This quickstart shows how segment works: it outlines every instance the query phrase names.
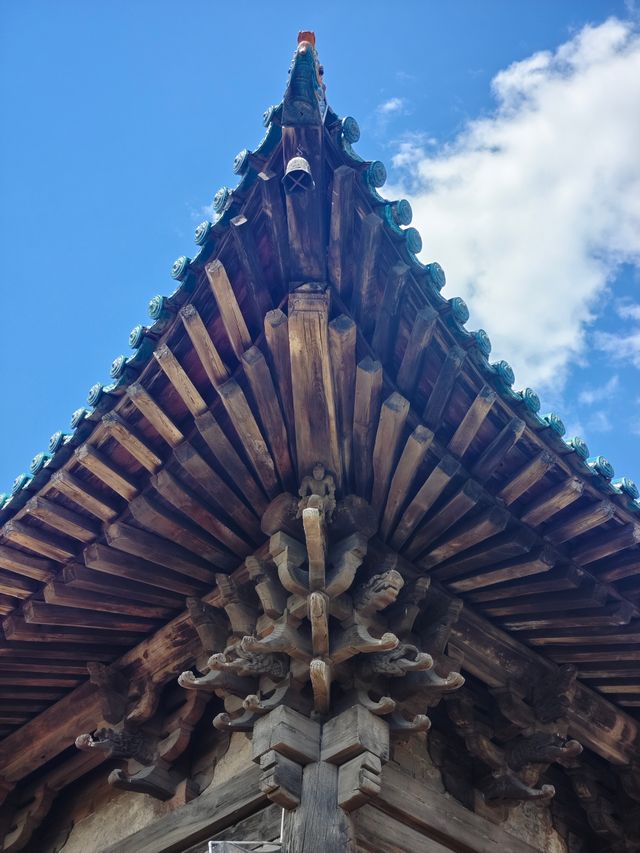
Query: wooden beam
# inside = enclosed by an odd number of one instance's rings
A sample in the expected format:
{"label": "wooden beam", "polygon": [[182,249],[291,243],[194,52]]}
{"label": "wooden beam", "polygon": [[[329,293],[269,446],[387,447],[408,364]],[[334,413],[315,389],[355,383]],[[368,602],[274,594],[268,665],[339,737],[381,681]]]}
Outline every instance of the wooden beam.
{"label": "wooden beam", "polygon": [[205,266],[207,277],[218,306],[223,324],[233,351],[239,362],[243,352],[253,343],[248,328],[225,269],[221,261],[216,259]]}
{"label": "wooden beam", "polygon": [[88,445],[81,445],[75,452],[74,456],[75,460],[119,495],[128,501],[132,499],[138,492],[137,482],[127,473],[115,467],[108,457],[95,447]]}
{"label": "wooden beam", "polygon": [[242,355],[242,365],[253,395],[261,422],[281,484],[285,491],[295,489],[293,468],[289,453],[287,432],[270,371],[263,354],[257,347],[253,346]]}
{"label": "wooden beam", "polygon": [[[480,589],[499,584],[506,584],[510,581],[548,572],[552,569],[556,562],[556,555],[548,548],[543,548],[533,553],[517,559],[508,559],[482,574],[474,573],[468,578],[462,577],[454,580],[448,584],[449,588],[457,593]],[[521,583],[486,593],[487,598],[483,598],[481,594],[474,595],[472,601],[490,601],[493,594],[496,598],[508,597],[510,591],[512,596],[527,595],[523,591],[527,587]],[[573,588],[577,585],[577,581],[568,587]],[[564,586],[559,588],[568,588]]]}
{"label": "wooden beam", "polygon": [[246,283],[245,299],[247,316],[256,335],[261,332],[264,314],[274,306],[269,289],[265,280],[262,263],[259,258],[252,225],[243,213],[231,219],[230,229],[236,250],[236,254],[244,270]]}
{"label": "wooden beam", "polygon": [[41,529],[13,519],[3,525],[2,534],[5,539],[12,543],[28,549],[48,559],[64,562],[75,554],[75,544],[70,541],[48,533]]}
{"label": "wooden beam", "polygon": [[382,363],[386,363],[392,351],[394,342],[400,301],[409,270],[408,266],[400,261],[388,272],[381,301],[377,308],[374,332],[372,337],[371,346],[374,352]]}
{"label": "wooden beam", "polygon": [[519,440],[525,430],[525,422],[514,416],[505,426],[495,438],[485,449],[471,469],[471,475],[481,482],[488,480],[510,451]]}
{"label": "wooden beam", "polygon": [[47,581],[54,576],[56,567],[54,563],[49,560],[38,557],[4,545],[0,545],[0,567],[35,580]]}
{"label": "wooden beam", "polygon": [[291,367],[289,347],[288,319],[282,310],[274,309],[266,314],[264,320],[264,332],[270,356],[272,373],[275,376],[288,434],[290,438],[293,451],[295,422],[291,380]]}
{"label": "wooden beam", "polygon": [[24,577],[3,571],[0,571],[0,593],[9,596],[19,599],[27,598],[39,589],[38,585],[30,580],[25,580]]}
{"label": "wooden beam", "polygon": [[367,337],[372,328],[375,315],[374,304],[376,298],[377,284],[377,262],[383,227],[382,219],[375,213],[371,213],[363,217],[360,223],[360,237],[359,248],[356,256],[358,260],[355,266],[354,280],[352,296],[352,313],[358,325]]}
{"label": "wooden beam", "polygon": [[151,495],[145,493],[129,503],[129,510],[139,525],[152,533],[157,534],[182,547],[187,551],[211,563],[219,570],[226,571],[233,569],[238,561],[215,541],[209,534],[193,525],[186,519],[182,519],[171,510],[165,507]]}
{"label": "wooden beam", "polygon": [[166,569],[155,563],[145,559],[137,558],[130,553],[103,545],[94,544],[87,547],[84,552],[84,558],[87,568],[116,577],[119,583],[126,580],[166,590],[180,596],[194,596],[202,591],[202,583],[187,580],[180,574]]}
{"label": "wooden beam", "polygon": [[426,405],[423,415],[423,419],[427,426],[435,430],[441,425],[447,405],[466,356],[466,352],[460,346],[453,346],[447,353]]}
{"label": "wooden beam", "polygon": [[4,619],[2,625],[5,636],[8,640],[24,641],[32,643],[63,643],[75,645],[97,645],[102,640],[112,646],[132,646],[139,642],[140,636],[136,633],[117,631],[102,635],[91,630],[62,626],[48,626],[27,623],[24,618],[14,613]]}
{"label": "wooden beam", "polygon": [[188,473],[201,491],[221,510],[254,540],[260,537],[260,530],[257,517],[247,507],[221,477],[187,441],[174,449],[174,457],[184,471]]}
{"label": "wooden beam", "polygon": [[172,611],[170,607],[138,603],[133,595],[129,601],[109,594],[96,594],[72,587],[58,581],[52,581],[43,588],[44,599],[47,604],[93,611],[97,610],[107,613],[131,615],[152,619],[165,619],[171,615]]}
{"label": "wooden beam", "polygon": [[180,317],[201,363],[212,385],[216,387],[229,378],[229,373],[200,315],[193,304],[189,303],[180,309]]}
{"label": "wooden beam", "polygon": [[84,482],[78,477],[65,470],[59,470],[53,474],[49,482],[52,487],[103,522],[113,521],[120,512],[112,500]]}
{"label": "wooden beam", "polygon": [[268,229],[271,238],[272,256],[276,267],[281,288],[281,292],[286,292],[289,279],[289,253],[287,224],[283,201],[280,174],[268,171],[259,172],[258,178],[261,192],[261,207],[266,219]]}
{"label": "wooden beam", "polygon": [[367,355],[357,366],[354,402],[353,431],[353,461],[355,490],[358,495],[368,500],[372,479],[371,461],[380,409],[383,379],[382,365]]}
{"label": "wooden beam", "polygon": [[[580,545],[572,551],[572,558],[581,565],[585,565],[603,559],[611,557],[628,548],[634,548],[640,541],[640,525],[634,524],[627,524],[613,531],[607,531],[583,545]],[[621,562],[614,564],[610,560],[602,577],[608,580],[617,580],[637,573],[640,562],[640,552],[636,550],[630,552],[627,558],[636,566],[636,571],[620,572]]]}
{"label": "wooden beam", "polygon": [[333,171],[332,181],[328,257],[329,280],[339,293],[342,300],[346,302],[351,294],[353,282],[353,255],[354,251],[353,238],[355,209],[354,202],[355,171],[351,166],[342,165]]}
{"label": "wooden beam", "polygon": [[[465,600],[475,603],[481,603],[515,597],[525,597],[531,595],[543,593],[554,593],[565,590],[577,589],[584,580],[584,572],[571,565],[554,568],[553,564],[555,557],[544,548],[538,558],[532,558],[532,568],[540,568],[540,572],[545,574],[542,578],[531,581],[525,578],[501,582],[488,589],[482,588],[478,591],[470,592],[465,596]],[[546,572],[545,565],[554,570]],[[487,573],[486,577],[491,580],[491,573]],[[463,579],[456,583],[465,583]]]}
{"label": "wooden beam", "polygon": [[171,504],[201,528],[214,536],[234,553],[240,557],[245,557],[252,551],[252,547],[220,520],[219,516],[212,512],[200,498],[183,483],[166,470],[162,470],[151,479],[152,484],[165,500]]}
{"label": "wooden beam", "polygon": [[409,401],[394,391],[382,404],[372,457],[373,473],[373,481],[371,505],[379,520],[382,516],[384,509],[391,478],[398,454],[403,433],[410,407]]}
{"label": "wooden beam", "polygon": [[557,524],[545,531],[545,536],[551,541],[556,544],[564,543],[591,530],[612,518],[615,513],[615,507],[609,501],[599,501],[587,507],[572,515],[567,521]]}
{"label": "wooden beam", "polygon": [[123,523],[115,523],[105,528],[105,536],[109,545],[114,548],[157,564],[189,578],[207,584],[213,584],[215,577],[214,567],[209,563],[170,541],[163,538]]}
{"label": "wooden beam", "polygon": [[342,479],[342,463],[339,444],[335,401],[329,349],[328,316],[330,296],[328,292],[297,291],[289,295],[289,319],[288,324],[294,410],[298,473],[303,476],[311,472],[316,462],[321,462],[335,476],[339,487]]}
{"label": "wooden beam", "polygon": [[[62,579],[67,589],[90,592],[101,596],[106,595],[142,604],[175,610],[181,608],[184,602],[183,597],[178,595],[172,595],[164,588],[160,593],[156,587],[126,579],[119,579],[114,575],[105,578],[104,573],[90,569],[77,563],[69,563],[63,568]],[[135,561],[135,558],[127,558],[122,552],[114,551],[113,554],[119,555],[120,559]],[[96,546],[100,548],[106,546]],[[2,652],[0,647],[0,657]]]}
{"label": "wooden beam", "polygon": [[438,544],[420,559],[418,563],[422,568],[429,569],[489,538],[504,530],[511,516],[507,510],[495,506],[486,508],[471,518],[461,522]]}
{"label": "wooden beam", "polygon": [[436,513],[429,518],[417,531],[405,553],[406,558],[410,559],[422,553],[430,544],[434,542],[482,501],[488,498],[482,487],[472,480],[467,480],[454,496]]}
{"label": "wooden beam", "polygon": [[436,324],[438,315],[437,311],[430,306],[425,306],[415,316],[409,337],[396,378],[396,383],[400,391],[407,397],[411,397],[419,378],[424,354],[431,340]]}
{"label": "wooden beam", "polygon": [[269,497],[274,497],[278,492],[278,483],[273,460],[243,391],[235,380],[231,379],[217,388],[227,413],[262,486]]}
{"label": "wooden beam", "polygon": [[139,383],[134,383],[128,387],[128,395],[133,403],[149,422],[160,436],[172,447],[181,442],[184,436],[168,415],[156,402],[145,388]]}
{"label": "wooden beam", "polygon": [[[576,616],[568,612],[558,616],[548,616],[542,613],[538,617],[534,616],[519,619],[515,618],[505,620],[502,624],[509,631],[535,632],[574,629],[586,629],[613,627],[628,625],[633,613],[633,606],[626,602],[601,607],[593,614]],[[541,635],[536,635],[539,640]],[[549,638],[549,643],[553,642]]]}
{"label": "wooden beam", "polygon": [[206,412],[195,419],[196,426],[200,434],[223,471],[225,471],[256,514],[261,516],[267,507],[268,503],[264,493],[229,439],[219,424],[210,412]]}
{"label": "wooden beam", "polygon": [[512,560],[528,553],[535,543],[539,541],[537,536],[532,531],[525,527],[519,527],[505,532],[464,552],[463,554],[448,561],[434,572],[434,576],[447,583],[452,579],[475,574],[478,582],[481,586],[485,568],[500,565],[507,560]]}
{"label": "wooden beam", "polygon": [[137,432],[134,428],[130,425],[116,412],[108,412],[103,417],[102,422],[105,426],[108,434],[112,436],[128,453],[148,471],[155,472],[162,464],[162,460],[157,454]]}
{"label": "wooden beam", "polygon": [[547,615],[554,612],[600,608],[605,602],[607,598],[607,590],[604,586],[592,582],[583,584],[578,590],[573,590],[568,593],[551,596],[545,593],[505,600],[487,605],[483,608],[483,613],[493,618],[498,618],[520,616],[527,614],[543,614]]}
{"label": "wooden beam", "polygon": [[424,460],[434,437],[433,432],[424,426],[418,426],[408,438],[392,477],[381,526],[383,540],[388,539],[394,528],[400,512],[406,501],[417,473]]}
{"label": "wooden beam", "polygon": [[439,498],[444,490],[460,469],[460,463],[451,456],[445,455],[431,472],[415,496],[405,510],[394,534],[391,541],[392,546],[400,551],[408,539],[429,510]]}
{"label": "wooden beam", "polygon": [[523,522],[535,527],[543,523],[580,497],[584,489],[584,483],[577,478],[569,478],[552,487],[539,496],[535,498],[526,506],[521,518]]}
{"label": "wooden beam", "polygon": [[554,458],[552,454],[543,450],[521,467],[516,474],[512,476],[500,491],[497,496],[508,506],[513,503],[541,479],[554,464]]}
{"label": "wooden beam", "polygon": [[84,515],[76,513],[53,501],[43,497],[37,496],[29,501],[26,506],[29,515],[39,519],[63,534],[86,543],[93,540],[99,534],[100,528],[98,524]]}
{"label": "wooden beam", "polygon": [[23,614],[26,622],[30,624],[85,628],[98,631],[118,631],[147,633],[157,626],[157,621],[149,619],[124,615],[115,615],[110,612],[95,610],[94,611],[65,606],[60,607],[30,600],[23,605]]}
{"label": "wooden beam", "polygon": [[449,452],[458,457],[462,458],[477,434],[497,397],[497,393],[488,385],[484,385],[478,393],[457,428],[448,445]]}
{"label": "wooden beam", "polygon": [[167,344],[163,344],[154,351],[154,357],[189,411],[194,417],[206,411],[208,407],[205,401]]}
{"label": "wooden beam", "polygon": [[329,323],[329,341],[330,357],[335,393],[338,433],[343,466],[344,484],[351,483],[353,431],[353,420],[356,374],[356,350],[357,328],[354,322],[347,315],[343,314]]}

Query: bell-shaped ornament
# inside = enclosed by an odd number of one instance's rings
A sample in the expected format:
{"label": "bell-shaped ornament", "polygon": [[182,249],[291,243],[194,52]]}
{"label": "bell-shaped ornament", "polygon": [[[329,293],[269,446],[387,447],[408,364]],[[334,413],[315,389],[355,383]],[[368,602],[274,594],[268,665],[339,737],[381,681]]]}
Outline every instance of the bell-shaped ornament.
{"label": "bell-shaped ornament", "polygon": [[283,186],[286,194],[300,193],[315,189],[315,184],[311,172],[310,166],[308,162],[304,157],[297,156],[290,159],[286,167],[285,174],[283,180]]}

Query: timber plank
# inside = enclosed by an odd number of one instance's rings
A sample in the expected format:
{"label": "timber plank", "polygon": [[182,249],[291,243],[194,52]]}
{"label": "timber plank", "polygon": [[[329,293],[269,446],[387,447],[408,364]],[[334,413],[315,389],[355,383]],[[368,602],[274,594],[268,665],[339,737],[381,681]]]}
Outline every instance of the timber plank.
{"label": "timber plank", "polygon": [[55,563],[47,559],[42,558],[5,545],[0,545],[0,567],[31,579],[45,581],[45,582],[55,575]]}
{"label": "timber plank", "polygon": [[29,514],[43,521],[63,534],[86,543],[92,540],[98,535],[100,528],[98,524],[85,516],[74,512],[61,505],[41,496],[36,496],[27,503],[26,507]]}
{"label": "timber plank", "polygon": [[446,538],[442,540],[418,560],[418,564],[425,569],[429,569],[489,538],[504,530],[511,516],[506,510],[496,506],[486,508],[467,520],[463,520],[454,527]]}
{"label": "timber plank", "polygon": [[[495,566],[526,554],[538,540],[535,534],[527,528],[522,527],[514,529],[493,537],[488,541],[467,550],[461,556],[452,558],[442,565],[435,571],[434,576],[440,580],[448,582],[452,579],[475,572],[478,581],[481,586],[485,567],[491,567],[494,572]],[[503,572],[499,577],[510,578],[512,574]]]}
{"label": "timber plank", "polygon": [[[577,547],[572,553],[573,559],[582,565],[586,565],[601,559],[610,557],[628,548],[632,548],[640,542],[640,525],[632,524],[627,524],[616,531],[603,533],[596,538]],[[636,549],[631,555],[640,565],[640,553]],[[621,577],[630,575],[621,575]]]}
{"label": "timber plank", "polygon": [[2,529],[2,534],[9,542],[28,549],[46,558],[63,562],[72,557],[75,553],[76,544],[67,539],[52,535],[39,528],[27,524],[13,519],[5,523]]}
{"label": "timber plank", "polygon": [[[550,549],[545,547],[531,555],[527,555],[519,559],[505,561],[496,565],[492,565],[491,569],[481,574],[473,573],[468,577],[459,577],[448,584],[449,588],[457,593],[481,589],[498,584],[506,584],[508,586],[470,596],[470,600],[480,602],[494,600],[491,596],[498,598],[509,597],[509,593],[516,596],[524,594],[529,585],[519,584],[512,586],[507,583],[510,581],[548,572],[553,568],[556,562],[556,557]],[[552,582],[558,586],[548,590],[549,580],[546,584],[544,589],[537,588],[542,592],[549,592],[555,589],[574,588],[579,579],[576,572],[572,569],[572,581],[561,581],[559,577]]]}
{"label": "timber plank", "polygon": [[370,213],[363,217],[360,226],[360,243],[357,255],[358,263],[355,268],[351,307],[354,318],[367,337],[372,327],[375,314],[373,309],[376,292],[377,261],[383,228],[382,220],[376,213]]}
{"label": "timber plank", "polygon": [[[119,579],[112,575],[108,578],[104,578],[104,573],[96,571],[77,563],[69,563],[63,568],[62,579],[68,589],[76,589],[97,594],[101,596],[105,594],[127,600],[132,600],[137,603],[169,608],[173,610],[182,607],[184,603],[183,597],[176,595],[171,595],[165,588],[160,593],[156,587],[123,578]],[[122,552],[112,552],[122,556]],[[100,548],[105,546],[96,546]]]}
{"label": "timber plank", "polygon": [[83,590],[72,587],[58,581],[52,581],[43,588],[44,599],[47,604],[91,610],[96,610],[116,614],[124,614],[130,616],[138,616],[150,619],[167,619],[172,613],[170,608],[139,603],[134,600],[128,600],[107,594],[96,595]]}
{"label": "timber plank", "polygon": [[32,594],[37,591],[38,585],[30,580],[26,579],[22,576],[0,570],[0,593],[6,595],[19,599],[27,598]]}
{"label": "timber plank", "polygon": [[382,363],[386,363],[391,352],[395,335],[400,301],[409,271],[409,267],[404,262],[398,262],[390,271],[387,276],[381,302],[377,307],[376,319],[371,344],[372,349]]}
{"label": "timber plank", "polygon": [[521,517],[522,521],[533,526],[538,526],[579,498],[584,489],[584,484],[577,478],[570,478],[559,483],[549,489],[529,503]]}
{"label": "timber plank", "polygon": [[279,174],[268,171],[259,172],[258,179],[260,183],[262,208],[266,218],[271,238],[271,244],[273,256],[282,292],[286,291],[289,278],[289,250],[286,218],[282,194],[281,183]]}
{"label": "timber plank", "polygon": [[354,401],[353,430],[353,462],[355,489],[357,494],[368,500],[372,477],[371,461],[380,409],[383,378],[382,364],[368,356],[357,365]]}
{"label": "timber plank", "polygon": [[262,319],[265,313],[273,307],[270,290],[264,278],[263,267],[258,255],[253,227],[245,215],[241,214],[231,219],[230,228],[237,255],[245,272],[247,313],[254,331],[258,334],[262,327]]}
{"label": "timber plank", "polygon": [[554,456],[548,452],[543,450],[537,454],[534,458],[525,463],[519,470],[505,485],[498,494],[498,497],[508,506],[514,502],[523,494],[542,478],[554,463]]}
{"label": "timber plank", "polygon": [[97,631],[119,631],[147,633],[157,626],[157,621],[150,619],[124,615],[115,615],[109,612],[91,611],[85,609],[63,606],[57,606],[30,600],[23,605],[23,613],[25,620],[28,624],[95,629]]}
{"label": "timber plank", "polygon": [[599,501],[575,513],[566,521],[555,525],[545,531],[545,536],[551,541],[557,544],[566,542],[589,531],[612,518],[615,513],[615,507],[609,501]]}
{"label": "timber plank", "polygon": [[181,575],[175,572],[167,570],[151,561],[137,558],[126,551],[97,544],[93,544],[84,549],[84,559],[87,567],[101,573],[115,576],[119,579],[127,579],[185,596],[197,595],[202,590],[202,585],[198,582],[190,582]]}
{"label": "timber plank", "polygon": [[424,410],[423,419],[426,425],[435,430],[440,426],[457,378],[467,354],[460,346],[453,346],[447,353]]}
{"label": "timber plank", "polygon": [[409,559],[422,553],[430,543],[434,542],[452,526],[459,521],[469,512],[487,498],[485,491],[474,480],[467,480],[459,490],[439,511],[434,514],[418,529],[406,551],[406,555]]}
{"label": "timber plank", "polygon": [[10,640],[44,643],[88,644],[93,646],[101,640],[110,645],[132,646],[139,642],[139,633],[125,633],[120,631],[105,633],[104,637],[94,631],[74,627],[51,626],[29,623],[23,618],[14,613],[2,621],[5,637]]}

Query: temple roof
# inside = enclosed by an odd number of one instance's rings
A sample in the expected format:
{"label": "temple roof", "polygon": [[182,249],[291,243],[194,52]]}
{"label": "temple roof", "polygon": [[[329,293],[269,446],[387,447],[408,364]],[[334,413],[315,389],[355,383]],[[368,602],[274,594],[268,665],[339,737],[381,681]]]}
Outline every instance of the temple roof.
{"label": "temple roof", "polygon": [[[446,279],[440,265],[419,260],[422,246],[407,200],[387,201],[381,194],[387,175],[383,163],[362,160],[355,149],[360,133],[355,118],[341,118],[326,104],[323,76],[311,34],[303,34],[293,60],[283,102],[264,112],[265,134],[254,150],[243,149],[232,164],[238,185],[219,189],[214,198],[215,219],[197,225],[193,257],[181,256],[172,267],[173,293],[149,300],[150,323],[132,329],[129,355],[113,359],[109,381],[92,386],[86,405],[73,413],[70,430],[53,434],[47,451],[35,455],[29,472],[18,476],[0,511],[0,604],[4,636],[0,641],[0,679],[9,689],[6,711],[0,702],[0,772],[11,785],[68,748],[70,730],[59,731],[28,759],[13,760],[45,727],[42,714],[93,707],[94,685],[87,681],[86,661],[112,663],[131,677],[143,671],[151,654],[153,676],[160,685],[193,661],[195,639],[184,612],[185,597],[220,602],[221,575],[247,582],[246,558],[269,542],[262,515],[279,494],[294,491],[319,456],[335,475],[340,495],[353,493],[370,502],[378,517],[380,552],[391,549],[465,604],[466,622],[457,639],[487,623],[515,657],[577,667],[583,686],[576,721],[591,748],[622,765],[631,761],[636,728],[633,708],[640,707],[640,674],[631,664],[640,646],[638,489],[577,438],[567,439],[557,414],[542,414],[533,389],[514,390],[515,377],[507,361],[491,361],[488,333],[466,329],[469,313],[463,299],[441,295]],[[305,378],[310,389],[326,395],[321,409],[296,386],[294,345],[324,347],[329,373]],[[306,329],[293,341],[290,294],[302,302],[326,305],[329,332]],[[498,683],[467,642],[466,653],[472,675]],[[581,718],[596,707],[596,723]]]}

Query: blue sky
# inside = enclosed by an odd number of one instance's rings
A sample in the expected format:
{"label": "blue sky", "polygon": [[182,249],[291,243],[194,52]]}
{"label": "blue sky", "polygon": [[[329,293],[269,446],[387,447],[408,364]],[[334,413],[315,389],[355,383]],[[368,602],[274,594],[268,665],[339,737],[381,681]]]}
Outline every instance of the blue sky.
{"label": "blue sky", "polygon": [[640,479],[640,110],[640,43],[636,10],[630,2],[511,2],[368,2],[304,4],[233,4],[225,2],[126,2],[5,0],[0,8],[0,98],[5,129],[0,138],[0,245],[2,260],[1,362],[2,392],[0,491],[5,490],[56,430],[65,428],[95,381],[107,381],[112,358],[128,351],[128,330],[146,320],[149,297],[174,289],[168,272],[175,257],[194,252],[193,231],[220,185],[233,184],[232,157],[262,138],[261,112],[281,98],[298,29],[315,29],[331,106],[341,115],[355,115],[361,126],[360,155],[387,163],[390,195],[409,195],[425,247],[424,260],[440,260],[448,275],[447,295],[463,295],[471,309],[470,327],[482,325],[493,339],[495,356],[509,359],[516,371],[516,389],[531,384],[543,398],[543,412],[555,408],[571,432],[583,435],[593,452],[608,456],[618,474]]}

